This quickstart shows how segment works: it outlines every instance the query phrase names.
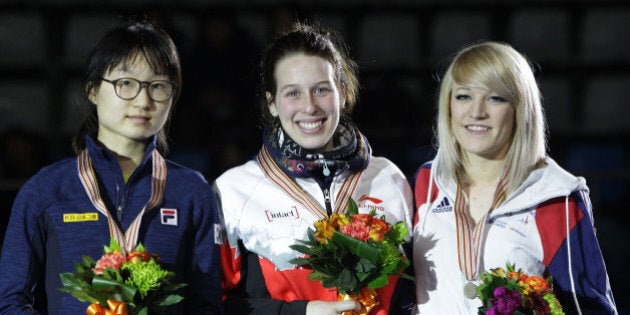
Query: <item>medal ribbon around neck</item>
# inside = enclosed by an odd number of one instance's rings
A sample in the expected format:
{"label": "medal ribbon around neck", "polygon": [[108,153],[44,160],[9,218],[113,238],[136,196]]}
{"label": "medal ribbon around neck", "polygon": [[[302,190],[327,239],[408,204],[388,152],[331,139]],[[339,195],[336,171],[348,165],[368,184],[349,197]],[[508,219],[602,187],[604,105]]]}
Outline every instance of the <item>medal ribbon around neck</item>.
{"label": "medal ribbon around neck", "polygon": [[80,180],[93,206],[107,218],[111,238],[115,239],[125,253],[133,250],[137,243],[138,235],[144,213],[154,208],[161,202],[163,198],[166,180],[166,162],[155,148],[152,153],[152,166],[151,195],[148,201],[134,220],[124,234],[111,215],[102,199],[95,174],[93,169],[91,157],[90,157],[86,148],[79,155],[77,161]]}
{"label": "medal ribbon around neck", "polygon": [[[290,197],[316,216],[321,219],[326,218],[327,214],[326,210],[321,208],[313,198],[304,191],[293,179],[283,172],[273,159],[266,147],[263,146],[258,155],[257,159],[262,170],[266,177],[282,190]],[[351,175],[345,179],[339,193],[336,197],[334,203],[335,205],[333,213],[339,213],[346,209],[349,197],[351,197],[357,189],[364,171],[360,171]]]}
{"label": "medal ribbon around neck", "polygon": [[509,170],[503,176],[497,185],[493,203],[490,209],[480,220],[476,227],[469,213],[469,206],[465,198],[465,194],[458,184],[455,202],[455,218],[457,237],[458,261],[460,269],[468,281],[473,280],[477,276],[480,260],[480,252],[485,236],[485,227],[488,215],[504,201],[507,195],[507,186],[508,182],[507,177]]}

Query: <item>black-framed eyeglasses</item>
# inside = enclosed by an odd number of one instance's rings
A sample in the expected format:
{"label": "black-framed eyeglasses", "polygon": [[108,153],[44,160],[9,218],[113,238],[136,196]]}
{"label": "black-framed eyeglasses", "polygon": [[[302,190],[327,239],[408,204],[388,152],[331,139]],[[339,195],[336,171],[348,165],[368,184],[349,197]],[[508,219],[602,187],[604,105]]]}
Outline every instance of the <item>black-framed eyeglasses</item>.
{"label": "black-framed eyeglasses", "polygon": [[124,100],[131,100],[138,96],[143,86],[147,86],[148,95],[153,101],[162,102],[171,98],[175,92],[177,88],[176,84],[172,82],[164,80],[142,81],[132,78],[121,78],[113,80],[109,80],[101,77],[101,80],[110,83],[114,86],[115,92],[118,97]]}

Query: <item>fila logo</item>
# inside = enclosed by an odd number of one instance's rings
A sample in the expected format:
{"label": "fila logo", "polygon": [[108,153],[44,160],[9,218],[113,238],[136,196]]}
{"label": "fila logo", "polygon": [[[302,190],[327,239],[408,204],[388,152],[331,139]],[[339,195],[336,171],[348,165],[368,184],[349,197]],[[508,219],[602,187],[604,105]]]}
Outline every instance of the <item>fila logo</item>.
{"label": "fila logo", "polygon": [[163,225],[167,225],[176,226],[178,225],[178,216],[177,209],[165,208],[161,208],[160,211],[160,220]]}
{"label": "fila logo", "polygon": [[432,212],[437,213],[449,212],[453,210],[453,207],[451,206],[449,201],[447,197],[444,197],[440,204],[438,205],[433,209],[432,208]]}

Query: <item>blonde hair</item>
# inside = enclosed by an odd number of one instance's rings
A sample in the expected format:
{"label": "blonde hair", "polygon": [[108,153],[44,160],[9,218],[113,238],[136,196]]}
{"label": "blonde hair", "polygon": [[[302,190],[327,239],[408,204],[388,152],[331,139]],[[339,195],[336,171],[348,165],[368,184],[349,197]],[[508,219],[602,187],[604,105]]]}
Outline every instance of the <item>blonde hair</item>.
{"label": "blonde hair", "polygon": [[484,42],[466,47],[458,52],[449,66],[440,84],[437,124],[438,153],[436,159],[440,165],[436,176],[446,178],[456,178],[461,185],[468,185],[471,181],[463,166],[461,150],[455,139],[450,122],[450,100],[454,84],[486,88],[502,96],[515,107],[515,123],[509,150],[506,157],[505,169],[510,169],[508,192],[512,192],[522,184],[533,169],[540,165],[546,156],[546,126],[541,102],[541,95],[531,67],[526,58],[508,44],[495,42]]}

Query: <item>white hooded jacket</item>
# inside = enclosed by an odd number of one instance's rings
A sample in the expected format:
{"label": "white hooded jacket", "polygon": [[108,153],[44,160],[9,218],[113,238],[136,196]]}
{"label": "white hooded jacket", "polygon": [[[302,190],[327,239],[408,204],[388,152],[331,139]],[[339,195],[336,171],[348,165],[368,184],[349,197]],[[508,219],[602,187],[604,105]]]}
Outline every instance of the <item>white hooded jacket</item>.
{"label": "white hooded jacket", "polygon": [[[479,271],[501,267],[505,268],[508,262],[529,275],[552,276],[554,281],[554,290],[567,314],[577,313],[578,306],[583,312],[600,311],[606,314],[616,314],[615,305],[602,256],[594,233],[592,211],[585,179],[574,176],[562,169],[552,159],[546,158],[546,167],[535,170],[516,191],[508,195],[505,201],[488,215],[480,251]],[[417,302],[419,314],[476,314],[481,303],[479,299],[469,299],[464,294],[464,286],[469,282],[463,275],[458,264],[454,208],[457,185],[454,180],[435,177],[436,164],[428,163],[421,167],[416,178],[415,194],[417,211],[413,234]]]}

